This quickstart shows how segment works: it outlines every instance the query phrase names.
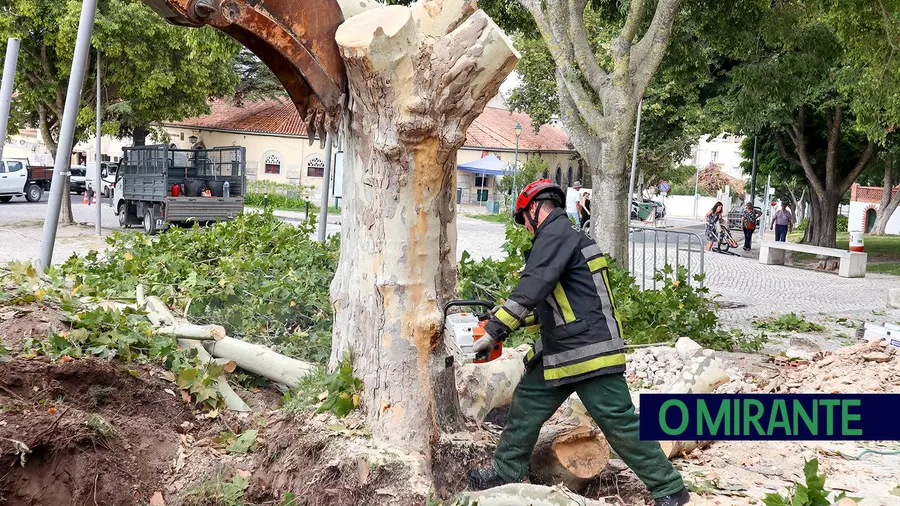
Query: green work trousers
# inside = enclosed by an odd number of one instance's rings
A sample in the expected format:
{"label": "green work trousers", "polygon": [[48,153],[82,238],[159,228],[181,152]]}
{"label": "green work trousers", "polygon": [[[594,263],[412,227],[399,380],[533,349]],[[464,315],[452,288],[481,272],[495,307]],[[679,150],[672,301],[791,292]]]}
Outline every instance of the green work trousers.
{"label": "green work trousers", "polygon": [[494,466],[499,475],[508,482],[519,482],[527,473],[531,454],[537,441],[542,426],[572,393],[576,392],[587,410],[601,430],[612,448],[646,485],[654,498],[676,493],[684,487],[682,477],[665,456],[657,441],[642,441],[639,437],[639,418],[635,411],[624,376],[620,374],[601,375],[575,383],[554,387],[546,387],[543,377],[543,368],[538,366],[525,374],[515,390],[508,416],[507,423],[495,453]]}

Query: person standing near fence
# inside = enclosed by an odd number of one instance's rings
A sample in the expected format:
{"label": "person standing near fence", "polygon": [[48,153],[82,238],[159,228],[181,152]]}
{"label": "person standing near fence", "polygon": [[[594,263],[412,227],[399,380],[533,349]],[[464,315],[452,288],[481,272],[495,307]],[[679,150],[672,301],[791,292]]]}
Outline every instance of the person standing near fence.
{"label": "person standing near fence", "polygon": [[751,251],[752,237],[753,233],[757,225],[757,214],[752,203],[748,202],[742,214],[742,226],[744,234],[745,242],[743,247],[744,251]]}
{"label": "person standing near fence", "polygon": [[775,232],[775,240],[781,242],[786,242],[786,237],[792,228],[794,219],[789,206],[785,204],[779,211],[777,211],[772,221],[771,227]]}
{"label": "person standing near fence", "polygon": [[581,202],[581,196],[580,191],[582,186],[580,181],[575,181],[572,187],[567,189],[566,193],[565,206],[567,215],[570,220],[580,227],[581,224],[580,214]]}

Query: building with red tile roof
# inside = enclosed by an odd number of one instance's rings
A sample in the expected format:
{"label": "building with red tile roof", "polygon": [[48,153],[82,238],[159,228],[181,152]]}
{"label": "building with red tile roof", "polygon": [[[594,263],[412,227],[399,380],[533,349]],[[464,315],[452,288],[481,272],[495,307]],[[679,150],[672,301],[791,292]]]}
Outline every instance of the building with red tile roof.
{"label": "building with red tile roof", "polygon": [[[255,179],[308,186],[320,186],[322,182],[323,152],[318,143],[309,144],[305,126],[291,101],[265,100],[246,103],[239,107],[224,101],[216,101],[210,104],[211,114],[161,124],[178,148],[191,147],[192,141],[208,146],[239,145],[247,147],[248,176]],[[558,179],[561,184],[567,184],[582,177],[581,165],[565,131],[554,125],[543,125],[535,132],[528,114],[511,112],[501,107],[487,107],[469,128],[465,144],[458,153],[458,163],[465,163],[493,154],[511,166],[516,156],[516,125],[520,123],[522,130],[519,138],[518,159],[520,165],[532,156],[541,156],[548,164],[550,176]],[[494,176],[485,176],[459,171],[457,179],[460,201],[467,202],[494,200]]]}

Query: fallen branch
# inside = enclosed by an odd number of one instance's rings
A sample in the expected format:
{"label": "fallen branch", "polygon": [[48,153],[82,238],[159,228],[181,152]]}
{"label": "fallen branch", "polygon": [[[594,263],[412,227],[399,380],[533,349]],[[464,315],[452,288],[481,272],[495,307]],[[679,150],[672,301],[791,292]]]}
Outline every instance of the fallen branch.
{"label": "fallen branch", "polygon": [[[218,390],[223,397],[226,407],[231,410],[241,412],[251,411],[251,409],[232,389],[223,375],[216,379]],[[182,348],[196,350],[198,358],[204,363],[215,361],[204,348],[200,342],[187,339],[178,339],[177,342]]]}
{"label": "fallen branch", "polygon": [[178,321],[175,325],[161,327],[156,330],[156,334],[173,335],[179,338],[197,340],[211,340],[220,341],[226,337],[226,332],[225,328],[219,325],[195,325]]}
{"label": "fallen branch", "polygon": [[202,344],[212,356],[234,361],[240,368],[266,378],[272,381],[286,385],[293,388],[299,385],[301,379],[315,371],[316,367],[312,364],[291,358],[264,347],[226,336],[225,338],[219,341],[206,341]]}
{"label": "fallen branch", "polygon": [[148,319],[150,319],[154,326],[158,327],[167,326],[174,326],[176,322],[174,315],[170,311],[165,303],[155,296],[146,296],[146,308]]}
{"label": "fallen branch", "polygon": [[505,349],[501,357],[491,362],[480,364],[465,364],[459,367],[456,377],[456,384],[460,400],[460,406],[464,415],[474,420],[479,427],[489,412],[495,408],[505,406],[511,403],[513,393],[522,376],[525,372],[523,358],[530,346],[526,345],[513,349]]}

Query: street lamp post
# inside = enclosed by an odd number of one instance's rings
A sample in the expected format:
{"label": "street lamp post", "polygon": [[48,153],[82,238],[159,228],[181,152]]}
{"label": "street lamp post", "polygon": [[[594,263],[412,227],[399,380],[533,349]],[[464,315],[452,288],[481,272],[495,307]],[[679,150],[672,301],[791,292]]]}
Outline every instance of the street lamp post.
{"label": "street lamp post", "polygon": [[515,200],[517,197],[517,183],[516,179],[518,163],[518,158],[519,142],[520,136],[522,132],[522,128],[521,124],[517,122],[514,128],[516,139],[516,143],[514,160],[513,175],[513,190],[512,194],[513,202],[513,209],[515,206]]}

